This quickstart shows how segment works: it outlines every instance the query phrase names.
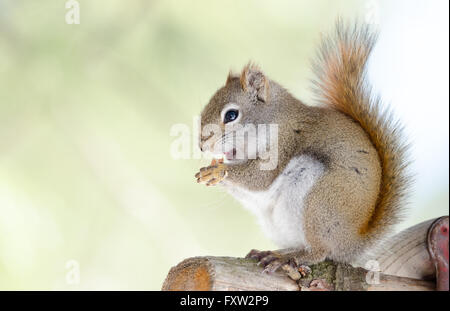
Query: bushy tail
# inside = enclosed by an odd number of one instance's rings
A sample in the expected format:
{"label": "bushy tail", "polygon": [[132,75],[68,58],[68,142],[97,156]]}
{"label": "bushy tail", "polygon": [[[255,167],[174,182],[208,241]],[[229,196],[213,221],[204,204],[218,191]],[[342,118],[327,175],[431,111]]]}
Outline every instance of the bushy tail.
{"label": "bushy tail", "polygon": [[378,199],[372,215],[365,225],[360,230],[360,234],[377,237],[384,233],[400,220],[403,200],[407,192],[411,178],[408,174],[406,168],[409,163],[407,159],[408,146],[403,138],[402,127],[398,121],[394,121],[391,110],[382,108],[380,99],[372,94],[372,88],[366,77],[366,66],[368,58],[377,39],[377,33],[372,31],[369,25],[344,26],[342,22],[338,21],[335,33],[323,39],[317,60],[314,64],[316,78],[314,82],[315,90],[321,103],[329,107],[339,110],[357,121],[369,136],[379,155],[382,169],[382,177]]}

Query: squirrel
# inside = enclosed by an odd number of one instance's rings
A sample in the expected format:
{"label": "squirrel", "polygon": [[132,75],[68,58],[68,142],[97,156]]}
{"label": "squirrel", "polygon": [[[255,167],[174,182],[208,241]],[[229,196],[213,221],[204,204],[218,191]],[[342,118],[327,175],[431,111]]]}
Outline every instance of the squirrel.
{"label": "squirrel", "polygon": [[[240,75],[229,74],[225,85],[216,92],[201,113],[201,132],[199,143],[202,152],[210,152],[216,157],[209,166],[201,169],[195,176],[198,182],[210,186],[221,185],[245,207],[256,215],[263,230],[281,249],[277,251],[251,251],[246,257],[256,259],[266,272],[273,272],[286,265],[310,265],[327,259],[344,263],[351,263],[387,236],[404,215],[403,203],[409,189],[411,177],[407,172],[408,160],[408,146],[400,122],[394,120],[392,110],[383,108],[380,98],[374,94],[367,78],[367,62],[378,36],[378,32],[372,30],[370,25],[362,24],[346,25],[338,19],[335,31],[323,37],[317,56],[313,64],[314,74],[313,86],[317,105],[307,105],[297,99],[281,86],[267,77],[257,66],[251,63],[245,66]],[[238,125],[259,124],[278,124],[278,159],[276,167],[270,170],[259,169],[263,159],[258,156],[239,159],[235,157],[238,146],[229,143],[231,135],[242,139],[246,135]],[[208,123],[219,127],[226,134],[212,135],[207,128]]]}

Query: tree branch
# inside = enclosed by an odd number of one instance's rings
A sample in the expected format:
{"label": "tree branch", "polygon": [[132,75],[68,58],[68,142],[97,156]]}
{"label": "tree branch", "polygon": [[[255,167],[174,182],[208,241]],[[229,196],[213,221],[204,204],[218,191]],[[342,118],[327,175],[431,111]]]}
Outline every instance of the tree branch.
{"label": "tree branch", "polygon": [[287,277],[285,273],[281,271],[270,274],[262,272],[262,268],[256,265],[254,260],[228,257],[193,257],[185,260],[175,267],[171,269],[163,285],[163,290],[175,290],[188,291],[201,290],[205,291],[216,290],[224,291],[235,290],[255,291],[280,290],[288,291],[307,290],[360,290],[374,291],[381,290],[435,290],[435,282],[402,277],[379,274],[379,284],[368,284],[365,276],[371,277],[374,273],[361,268],[355,268],[348,265],[327,261],[311,266],[311,273],[305,278],[300,279],[299,284]]}
{"label": "tree branch", "polygon": [[429,230],[435,224],[445,218],[448,228],[448,216],[438,219],[433,219],[414,226],[396,235],[385,242],[373,252],[371,257],[378,266],[369,268],[377,271],[370,271],[360,267],[365,265],[370,258],[366,257],[359,262],[355,262],[353,266],[345,264],[326,261],[310,266],[311,272],[296,282],[288,277],[285,272],[279,271],[270,274],[264,273],[262,267],[258,266],[254,260],[241,258],[223,257],[197,257],[186,259],[171,269],[163,285],[162,290],[228,290],[266,291],[281,290],[285,291],[312,290],[345,290],[368,291],[420,290],[425,291],[436,290],[436,272],[435,263],[430,255],[428,248]]}

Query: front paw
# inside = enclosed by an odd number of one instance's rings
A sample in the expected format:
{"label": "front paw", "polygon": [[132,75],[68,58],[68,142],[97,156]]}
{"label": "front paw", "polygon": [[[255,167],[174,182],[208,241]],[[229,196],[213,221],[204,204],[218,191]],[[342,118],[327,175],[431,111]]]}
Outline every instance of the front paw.
{"label": "front paw", "polygon": [[226,178],[227,174],[227,168],[223,161],[224,160],[216,160],[214,159],[211,163],[211,165],[207,167],[201,168],[199,172],[195,175],[198,183],[206,184],[206,186],[212,186],[216,185],[224,179]]}

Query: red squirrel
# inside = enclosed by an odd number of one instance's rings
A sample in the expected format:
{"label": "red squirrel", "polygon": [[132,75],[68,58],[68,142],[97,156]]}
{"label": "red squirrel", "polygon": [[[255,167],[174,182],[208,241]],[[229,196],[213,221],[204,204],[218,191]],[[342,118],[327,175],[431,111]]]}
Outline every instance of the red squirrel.
{"label": "red squirrel", "polygon": [[[313,66],[316,76],[313,83],[318,105],[309,106],[297,99],[279,84],[269,79],[257,66],[250,64],[245,67],[240,75],[229,74],[225,85],[217,91],[201,114],[202,133],[200,143],[202,151],[211,152],[218,158],[226,157],[226,161],[216,160],[196,174],[197,182],[210,186],[217,185],[223,186],[239,201],[256,215],[264,231],[283,250],[275,251],[251,251],[247,257],[256,259],[271,273],[287,263],[313,264],[327,259],[349,263],[387,235],[402,216],[403,200],[407,192],[411,178],[407,172],[408,161],[407,156],[408,145],[405,140],[400,123],[394,119],[389,109],[382,109],[380,98],[373,93],[366,74],[366,65],[377,38],[377,33],[372,31],[368,25],[347,26],[339,21],[333,34],[324,37]],[[261,157],[234,159],[237,147],[229,142],[232,136],[244,139],[243,124],[278,124],[278,143],[277,166],[270,170],[260,170]],[[223,135],[210,135],[205,128],[207,124],[214,124],[223,131]]]}

